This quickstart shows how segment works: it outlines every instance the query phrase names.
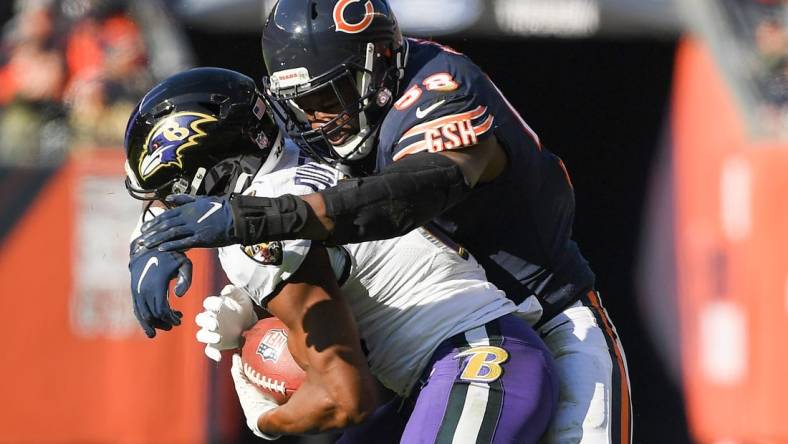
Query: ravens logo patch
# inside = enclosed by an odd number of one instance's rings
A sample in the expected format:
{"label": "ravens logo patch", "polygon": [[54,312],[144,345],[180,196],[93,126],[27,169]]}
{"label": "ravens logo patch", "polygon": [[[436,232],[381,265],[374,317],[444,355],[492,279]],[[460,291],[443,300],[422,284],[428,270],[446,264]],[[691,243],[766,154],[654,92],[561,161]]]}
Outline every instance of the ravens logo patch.
{"label": "ravens logo patch", "polygon": [[253,260],[264,265],[281,265],[283,257],[283,247],[281,242],[277,241],[274,242],[262,243],[251,246],[241,246],[241,248],[245,254]]}

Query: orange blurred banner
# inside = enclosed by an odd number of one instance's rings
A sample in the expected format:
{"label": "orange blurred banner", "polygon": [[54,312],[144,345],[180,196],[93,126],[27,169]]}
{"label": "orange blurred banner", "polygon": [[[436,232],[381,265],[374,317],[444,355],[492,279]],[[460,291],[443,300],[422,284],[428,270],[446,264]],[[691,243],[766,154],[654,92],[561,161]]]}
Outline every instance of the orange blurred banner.
{"label": "orange blurred banner", "polygon": [[0,367],[1,418],[0,443],[197,443],[206,441],[207,362],[194,338],[196,327],[192,321],[211,282],[207,253],[193,255],[195,277],[188,295],[170,302],[184,313],[184,324],[169,332],[160,332],[154,340],[147,339],[133,317],[128,276],[128,239],[141,207],[124,192],[123,153],[114,150],[88,153],[74,158],[51,179],[0,248],[0,304],[3,308],[1,327],[6,333]]}
{"label": "orange blurred banner", "polygon": [[785,352],[788,335],[788,206],[785,202],[788,183],[788,144],[753,140],[748,137],[742,115],[718,70],[705,48],[697,41],[687,40],[680,45],[677,59],[671,124],[673,131],[673,158],[675,163],[676,247],[684,383],[691,429],[698,442],[788,442],[788,426],[783,409],[784,399],[788,398],[788,356]]}

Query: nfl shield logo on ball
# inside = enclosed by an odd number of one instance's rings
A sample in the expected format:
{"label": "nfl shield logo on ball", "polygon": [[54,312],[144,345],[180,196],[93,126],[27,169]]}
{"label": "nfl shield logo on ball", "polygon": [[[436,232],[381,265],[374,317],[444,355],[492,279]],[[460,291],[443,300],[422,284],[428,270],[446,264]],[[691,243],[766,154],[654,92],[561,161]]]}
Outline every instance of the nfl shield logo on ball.
{"label": "nfl shield logo on ball", "polygon": [[285,331],[281,329],[271,329],[263,336],[258,346],[256,353],[265,361],[277,362],[283,349],[287,346],[287,335]]}

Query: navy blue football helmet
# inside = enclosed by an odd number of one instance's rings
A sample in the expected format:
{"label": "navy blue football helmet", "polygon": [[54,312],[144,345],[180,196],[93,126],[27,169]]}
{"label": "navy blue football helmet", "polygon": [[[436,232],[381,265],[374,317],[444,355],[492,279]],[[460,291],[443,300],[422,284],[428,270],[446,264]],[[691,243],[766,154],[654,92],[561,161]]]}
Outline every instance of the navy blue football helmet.
{"label": "navy blue football helmet", "polygon": [[238,72],[217,68],[196,68],[173,75],[151,89],[142,99],[130,117],[125,133],[126,165],[126,188],[133,197],[144,200],[162,200],[170,194],[187,193],[194,195],[223,195],[233,192],[239,177],[252,177],[272,152],[277,156],[281,151],[282,139],[269,108],[252,79]]}
{"label": "navy blue football helmet", "polygon": [[285,125],[291,138],[313,157],[331,163],[364,159],[375,145],[379,128],[396,95],[403,68],[404,42],[395,17],[386,0],[279,0],[272,10],[264,26],[262,41],[263,56],[268,75],[264,80],[265,92],[270,98],[274,111]]}

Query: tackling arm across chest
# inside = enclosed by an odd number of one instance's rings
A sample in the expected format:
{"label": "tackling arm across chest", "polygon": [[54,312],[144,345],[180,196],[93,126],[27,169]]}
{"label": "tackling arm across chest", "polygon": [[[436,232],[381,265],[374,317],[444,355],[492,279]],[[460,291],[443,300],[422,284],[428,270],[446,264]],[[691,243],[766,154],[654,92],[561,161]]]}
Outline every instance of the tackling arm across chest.
{"label": "tackling arm across chest", "polygon": [[387,167],[377,175],[343,180],[334,187],[302,197],[288,195],[276,198],[269,198],[245,196],[232,201],[236,230],[245,245],[268,240],[299,238],[331,241],[337,244],[353,243],[390,238],[404,234],[438,216],[462,200],[475,184],[493,180],[505,168],[506,154],[493,138],[477,145],[460,150],[441,153],[418,153],[405,157]]}
{"label": "tackling arm across chest", "polygon": [[320,196],[324,203],[324,216],[330,220],[331,240],[339,244],[389,238],[402,235],[424,224],[443,213],[461,201],[480,181],[488,181],[497,176],[505,165],[505,155],[493,138],[481,144],[459,151],[440,153],[419,153],[408,156],[394,163],[375,176],[344,181],[337,186],[323,191]]}

